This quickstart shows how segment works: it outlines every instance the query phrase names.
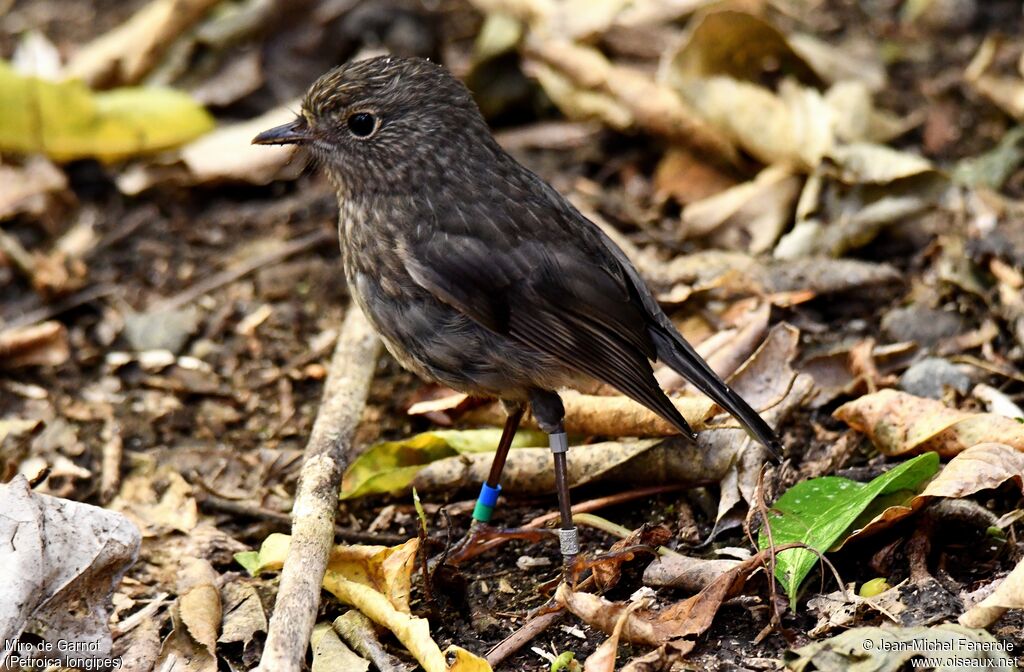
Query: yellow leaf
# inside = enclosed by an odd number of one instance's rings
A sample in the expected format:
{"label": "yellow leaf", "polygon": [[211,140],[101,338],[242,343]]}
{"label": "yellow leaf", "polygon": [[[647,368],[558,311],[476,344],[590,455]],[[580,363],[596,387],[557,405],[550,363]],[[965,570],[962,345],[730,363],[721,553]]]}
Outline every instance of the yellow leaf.
{"label": "yellow leaf", "polygon": [[[409,597],[411,585],[411,578],[419,545],[419,539],[413,538],[403,544],[394,547],[338,545],[332,550],[328,566],[328,577],[333,573],[348,580],[366,585],[385,596],[394,608],[409,614]],[[329,588],[325,577],[325,587]]]}
{"label": "yellow leaf", "polygon": [[[445,655],[431,638],[428,620],[409,614],[409,593],[419,540],[414,538],[401,545],[393,547],[353,545],[338,545],[332,549],[323,583],[324,588],[341,601],[354,607],[376,623],[390,630],[408,649],[427,672],[490,672],[491,668],[485,660],[454,645],[447,650],[455,656],[454,664],[448,668]],[[264,541],[258,554],[242,557],[243,564],[253,573],[281,568],[287,555],[290,536],[275,533]]]}
{"label": "yellow leaf", "polygon": [[132,87],[97,93],[78,81],[51,82],[18,74],[6,63],[0,60],[0,97],[5,103],[0,109],[0,151],[27,153],[41,152],[60,162],[83,158],[94,158],[107,162],[175,147],[195,138],[211,129],[215,123],[207,111],[185,93],[165,88]]}
{"label": "yellow leaf", "polygon": [[318,623],[313,630],[310,642],[313,653],[312,672],[366,672],[369,668],[370,663],[354,652],[340,639],[329,623]]}
{"label": "yellow leaf", "polygon": [[410,651],[426,672],[490,672],[491,668],[486,661],[465,650],[454,647],[448,650],[455,652],[456,662],[449,668],[446,663],[445,655],[431,638],[428,621],[397,610],[385,596],[363,584],[352,581],[335,571],[328,571],[323,586],[340,600],[355,607],[374,622],[390,630],[403,645]]}
{"label": "yellow leaf", "polygon": [[487,661],[464,649],[455,645],[451,645],[445,652],[446,656],[450,655],[454,655],[455,659],[454,663],[448,668],[446,672],[491,672],[492,668]]}

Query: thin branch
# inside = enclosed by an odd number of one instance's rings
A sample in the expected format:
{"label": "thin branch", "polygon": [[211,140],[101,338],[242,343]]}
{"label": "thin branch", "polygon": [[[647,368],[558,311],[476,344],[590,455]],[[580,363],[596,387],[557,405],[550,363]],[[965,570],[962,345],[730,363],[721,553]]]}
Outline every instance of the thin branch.
{"label": "thin branch", "polygon": [[324,229],[316,229],[310,233],[288,241],[271,251],[247,259],[229,268],[203,279],[178,294],[149,306],[148,310],[154,312],[178,309],[205,295],[241,278],[250,273],[333,239],[336,234],[332,231]]}
{"label": "thin branch", "polygon": [[361,417],[380,350],[380,342],[360,310],[352,306],[347,314],[336,346],[325,386],[322,403],[309,440],[293,509],[292,538],[281,576],[280,585],[263,655],[258,669],[262,672],[299,672],[302,668],[318,608],[322,582],[334,536],[334,522],[342,473],[356,454],[352,440]]}

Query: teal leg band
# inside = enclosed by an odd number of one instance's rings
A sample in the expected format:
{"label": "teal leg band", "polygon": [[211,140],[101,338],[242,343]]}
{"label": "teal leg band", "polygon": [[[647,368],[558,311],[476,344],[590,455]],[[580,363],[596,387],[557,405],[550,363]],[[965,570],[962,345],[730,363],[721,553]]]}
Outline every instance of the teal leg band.
{"label": "teal leg band", "polygon": [[500,484],[493,488],[486,483],[484,483],[481,488],[473,513],[473,519],[480,522],[489,522],[491,518],[501,490]]}

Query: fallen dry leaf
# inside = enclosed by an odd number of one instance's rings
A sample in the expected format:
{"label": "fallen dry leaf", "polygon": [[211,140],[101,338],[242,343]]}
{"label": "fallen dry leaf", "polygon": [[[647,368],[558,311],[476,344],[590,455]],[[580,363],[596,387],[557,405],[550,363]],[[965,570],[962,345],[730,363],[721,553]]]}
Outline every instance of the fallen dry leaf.
{"label": "fallen dry leaf", "polygon": [[687,39],[669,58],[666,79],[672,86],[678,86],[684,82],[721,75],[740,80],[759,81],[765,73],[766,64],[781,71],[792,73],[803,81],[814,82],[815,74],[803,58],[794,51],[781,31],[764,19],[747,12],[725,10],[705,14],[692,29]]}
{"label": "fallen dry leaf", "polygon": [[290,104],[279,107],[248,121],[225,125],[180,148],[176,158],[136,166],[118,175],[116,181],[121,192],[132,196],[160,184],[190,185],[226,182],[244,182],[260,185],[277,180],[289,180],[297,178],[305,165],[305,158],[298,157],[293,146],[256,146],[251,144],[252,138],[262,130],[293,120],[300,105],[298,100]]}
{"label": "fallen dry leaf", "polygon": [[838,170],[837,176],[841,181],[851,184],[887,184],[895,181],[928,173],[936,174],[936,170],[928,160],[914,154],[900,151],[881,145],[864,142],[855,142],[834,147],[829,153],[829,158]]}
{"label": "fallen dry leaf", "polygon": [[96,656],[108,655],[112,647],[109,626],[110,594],[137,557],[141,542],[139,530],[121,514],[85,504],[39,494],[30,490],[24,477],[18,474],[11,482],[0,485],[0,537],[0,562],[8,573],[8,579],[0,584],[0,661],[6,660],[13,646],[24,632],[32,632],[51,643],[50,653],[40,647],[41,654],[61,652],[64,657],[80,655],[67,647],[73,643],[97,648]]}
{"label": "fallen dry leaf", "polygon": [[972,446],[983,443],[1002,443],[1024,452],[1024,425],[1012,419],[993,414],[975,413],[949,408],[939,401],[922,398],[894,390],[882,390],[844,404],[834,412],[834,416],[866,435],[879,450],[887,455],[899,455],[933,450],[945,457],[951,457]]}
{"label": "fallen dry leaf", "polygon": [[165,534],[170,531],[188,533],[196,527],[199,521],[198,506],[194,497],[192,486],[176,471],[169,467],[156,468],[151,464],[140,468],[125,479],[117,496],[108,506],[112,510],[121,511],[140,527],[144,536],[149,537]]}
{"label": "fallen dry leaf", "polygon": [[787,79],[783,82],[777,94],[759,85],[722,76],[682,81],[677,85],[682,97],[704,118],[728,138],[765,164],[781,163],[794,165],[805,170],[813,169],[832,148],[834,143],[830,109],[819,92]]}
{"label": "fallen dry leaf", "polygon": [[[384,595],[395,609],[409,614],[409,599],[411,588],[411,579],[419,544],[419,539],[411,539],[407,542],[395,547],[354,546],[342,545],[334,546],[328,564],[328,572],[343,577],[346,581],[361,583]],[[325,577],[325,588],[331,590]]]}
{"label": "fallen dry leaf", "polygon": [[[574,93],[577,101],[583,96],[592,110],[581,110],[578,106],[562,110],[568,117],[589,111],[606,114],[600,118],[617,128],[623,129],[634,125],[648,132],[665,137],[671,141],[708,152],[709,156],[728,162],[736,162],[737,155],[732,143],[719,131],[694,112],[671,88],[661,85],[641,71],[613,63],[597,50],[556,37],[542,30],[532,32],[525,41],[525,54],[536,65],[546,66],[538,72],[556,76],[556,81],[563,91],[548,91],[557,105],[566,99],[565,92]],[[545,80],[541,79],[542,86],[547,86]]]}
{"label": "fallen dry leaf", "polygon": [[994,74],[988,72],[999,51],[999,38],[990,35],[983,41],[964,74],[965,81],[972,87],[1009,115],[1019,120],[1024,120],[1024,80],[1019,77]]}
{"label": "fallen dry leaf", "polygon": [[917,511],[934,498],[961,498],[970,496],[982,491],[999,487],[1007,481],[1014,480],[1024,492],[1024,453],[1008,445],[997,443],[981,443],[972,446],[955,456],[932,480],[921,492],[905,504],[888,507],[844,540],[843,545],[852,539],[861,538],[890,527],[896,522],[903,519]]}
{"label": "fallen dry leaf", "polygon": [[217,573],[206,559],[186,558],[181,563],[182,567],[179,576],[179,603],[182,622],[187,628],[192,637],[215,656],[217,638],[221,623],[221,604],[219,592],[216,587]]}
{"label": "fallen dry leaf", "polygon": [[684,205],[710,197],[736,185],[737,180],[720,169],[704,160],[696,153],[682,147],[673,147],[668,149],[659,162],[653,178],[654,189],[659,198],[672,198]]}
{"label": "fallen dry leaf", "polygon": [[216,4],[218,0],[155,0],[146,3],[129,20],[80,49],[71,59],[64,72],[67,76],[83,80],[92,85],[109,86],[117,84],[133,84],[141,80],[173,44],[176,38],[201,18]]}
{"label": "fallen dry leaf", "polygon": [[[396,547],[337,545],[332,550],[323,584],[324,588],[344,603],[352,605],[377,624],[390,630],[414,656],[427,672],[491,672],[485,660],[456,646],[451,646],[443,653],[430,636],[428,620],[410,615],[409,594],[419,539],[414,538]],[[266,570],[280,570],[287,555],[290,539],[287,535],[273,534],[264,541],[258,553],[241,554],[235,557],[254,575]],[[453,655],[456,661],[449,667],[446,663],[446,655]]]}
{"label": "fallen dry leaf", "polygon": [[831,593],[817,595],[809,599],[807,605],[807,610],[818,618],[818,623],[807,632],[812,637],[819,637],[834,630],[849,628],[859,620],[863,620],[867,611],[872,610],[885,616],[895,622],[899,623],[899,615],[907,608],[900,600],[900,587],[909,586],[909,579],[899,585],[869,598],[862,597],[856,592],[854,583],[847,584],[844,590],[838,590]]}
{"label": "fallen dry leaf", "polygon": [[42,323],[0,331],[0,368],[16,368],[26,366],[58,366],[66,362],[70,355],[67,329],[62,323],[55,321],[48,321]]}
{"label": "fallen dry leaf", "polygon": [[67,178],[51,161],[41,156],[33,156],[26,160],[24,166],[0,165],[0,221],[17,214],[25,213],[35,216],[44,215],[49,209],[51,202],[59,198],[69,198]]}
{"label": "fallen dry leaf", "polygon": [[1024,561],[1021,561],[997,587],[993,593],[963,614],[958,620],[961,625],[974,628],[986,628],[998,619],[1009,609],[1024,609]]}
{"label": "fallen dry leaf", "polygon": [[619,641],[622,630],[630,614],[645,605],[642,601],[637,601],[628,606],[620,615],[609,637],[603,642],[598,647],[586,660],[584,664],[583,672],[614,672]]}
{"label": "fallen dry leaf", "polygon": [[740,563],[736,567],[722,575],[696,595],[658,610],[638,608],[626,603],[614,602],[593,594],[573,591],[566,583],[560,585],[555,596],[556,601],[587,624],[609,634],[618,629],[622,638],[631,643],[658,647],[671,641],[675,647],[692,648],[696,643],[692,638],[703,633],[710,626],[722,603],[742,589],[751,573],[760,568],[772,550],[767,549]]}
{"label": "fallen dry leaf", "polygon": [[711,559],[672,554],[657,557],[644,571],[643,578],[644,585],[676,588],[689,592],[694,592],[702,590],[723,574],[735,568],[741,561],[732,559]]}
{"label": "fallen dry leaf", "polygon": [[1024,452],[1011,446],[997,443],[981,443],[968,448],[953,458],[922,492],[921,497],[941,497],[956,498],[965,497],[987,489],[997,488],[1008,480],[1014,480],[1024,493]]}
{"label": "fallen dry leaf", "polygon": [[181,568],[178,577],[179,598],[172,608],[172,618],[174,629],[164,642],[158,664],[169,670],[183,664],[188,670],[216,670],[216,647],[218,634],[221,624],[222,607],[216,583],[218,575],[206,559],[186,558],[180,562]]}
{"label": "fallen dry leaf", "polygon": [[[843,344],[807,358],[800,363],[800,370],[812,376],[816,387],[814,396],[808,401],[812,407],[819,407],[844,394],[855,396],[862,391],[864,381],[854,373],[851,357],[854,348],[863,341],[853,344]],[[872,346],[870,355],[878,371],[883,374],[890,374],[909,365],[913,357],[919,350],[917,344],[910,342]]]}
{"label": "fallen dry leaf", "polygon": [[662,525],[655,526],[646,523],[626,536],[616,541],[603,556],[593,559],[589,564],[600,593],[606,592],[616,585],[620,581],[623,564],[634,559],[636,554],[631,549],[638,546],[645,547],[655,550],[667,542],[672,536],[671,530]]}
{"label": "fallen dry leaf", "polygon": [[0,448],[10,447],[5,445],[8,438],[14,439],[29,435],[42,425],[42,421],[37,419],[31,419],[5,418],[0,420]]}
{"label": "fallen dry leaf", "polygon": [[223,622],[217,642],[224,644],[239,642],[247,646],[257,633],[266,633],[268,625],[267,615],[255,585],[242,581],[235,580],[224,584],[221,590],[221,596],[223,604]]}
{"label": "fallen dry leaf", "polygon": [[803,180],[784,166],[776,165],[764,169],[751,181],[737,185],[708,198],[692,203],[685,208],[682,217],[686,237],[709,237],[716,247],[757,254],[770,250],[792,218],[792,212]]}
{"label": "fallen dry leaf", "polygon": [[369,671],[370,662],[354,652],[342,641],[329,623],[319,623],[314,626],[311,638],[311,644],[313,659],[311,667],[312,672],[365,672]]}

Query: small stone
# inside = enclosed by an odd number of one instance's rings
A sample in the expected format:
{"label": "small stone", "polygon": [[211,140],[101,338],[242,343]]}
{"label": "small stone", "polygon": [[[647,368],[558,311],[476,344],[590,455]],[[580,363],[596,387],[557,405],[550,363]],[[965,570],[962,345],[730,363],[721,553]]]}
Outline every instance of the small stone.
{"label": "small stone", "polygon": [[200,324],[200,311],[193,307],[183,309],[129,314],[125,316],[124,336],[134,351],[157,350],[167,350],[177,355]]}
{"label": "small stone", "polygon": [[550,558],[542,557],[538,558],[524,555],[519,557],[516,562],[517,567],[521,570],[527,571],[534,568],[551,566],[552,562]]}
{"label": "small stone", "polygon": [[938,399],[942,397],[946,386],[951,387],[964,394],[970,390],[971,382],[970,377],[955,365],[944,359],[938,358],[926,358],[914,364],[906,370],[900,379],[900,388],[909,393],[917,396]]}
{"label": "small stone", "polygon": [[226,403],[211,399],[204,399],[199,406],[197,417],[201,424],[215,434],[219,435],[225,431],[229,426],[239,422],[242,418],[241,414],[232,406]]}
{"label": "small stone", "polygon": [[918,304],[890,310],[881,320],[881,326],[884,332],[895,341],[911,341],[925,347],[933,346],[944,339],[955,335],[962,329],[962,317],[956,313],[929,308]]}
{"label": "small stone", "polygon": [[156,349],[154,350],[149,350],[139,353],[138,358],[139,366],[146,371],[156,373],[174,364],[176,360],[175,355],[167,349]]}
{"label": "small stone", "polygon": [[112,351],[107,354],[105,360],[107,365],[112,369],[117,369],[133,361],[133,357],[129,353],[121,351]]}

